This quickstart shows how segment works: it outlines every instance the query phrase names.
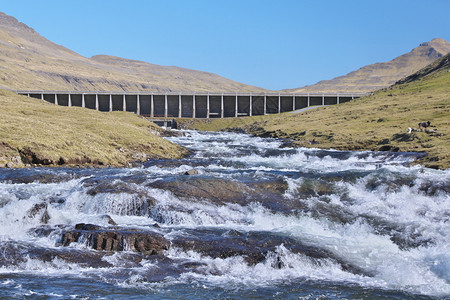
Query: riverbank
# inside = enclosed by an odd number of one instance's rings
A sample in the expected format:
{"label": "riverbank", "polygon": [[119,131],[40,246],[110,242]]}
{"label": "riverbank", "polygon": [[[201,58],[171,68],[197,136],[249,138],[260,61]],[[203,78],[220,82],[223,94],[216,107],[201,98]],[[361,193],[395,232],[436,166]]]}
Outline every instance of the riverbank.
{"label": "riverbank", "polygon": [[[290,145],[298,147],[311,147],[325,149],[386,151],[417,152],[426,152],[426,156],[416,162],[430,168],[445,169],[450,168],[450,79],[449,54],[441,60],[419,72],[403,83],[376,92],[372,95],[354,100],[343,104],[320,108],[296,114],[286,113],[273,115],[220,119],[195,120],[181,119],[176,122],[183,128],[216,131],[240,131],[259,136],[280,138],[288,140]],[[425,130],[415,131],[419,127],[418,123],[424,121],[430,121],[432,125]]]}
{"label": "riverbank", "polygon": [[39,99],[33,99],[4,90],[0,90],[0,167],[53,166],[63,165],[68,166],[128,166],[134,162],[142,162],[149,159],[160,158],[174,159],[184,157],[187,153],[187,149],[159,137],[165,133],[160,127],[131,113],[121,112],[106,113],[88,109],[56,106]]}

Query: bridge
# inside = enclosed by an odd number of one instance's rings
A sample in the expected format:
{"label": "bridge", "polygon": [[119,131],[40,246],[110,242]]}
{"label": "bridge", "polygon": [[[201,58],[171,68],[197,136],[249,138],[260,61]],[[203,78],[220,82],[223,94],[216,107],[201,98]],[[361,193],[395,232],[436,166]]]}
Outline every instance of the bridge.
{"label": "bridge", "polygon": [[145,117],[159,118],[218,118],[263,115],[292,111],[312,106],[340,104],[365,95],[365,93],[355,93],[351,94],[339,93],[222,93],[189,92],[177,93],[170,92],[164,93],[143,91],[139,92],[71,91],[50,91],[28,90],[17,90],[16,93],[30,97],[41,99],[57,105],[83,107],[105,112],[116,111],[125,111],[132,112]]}

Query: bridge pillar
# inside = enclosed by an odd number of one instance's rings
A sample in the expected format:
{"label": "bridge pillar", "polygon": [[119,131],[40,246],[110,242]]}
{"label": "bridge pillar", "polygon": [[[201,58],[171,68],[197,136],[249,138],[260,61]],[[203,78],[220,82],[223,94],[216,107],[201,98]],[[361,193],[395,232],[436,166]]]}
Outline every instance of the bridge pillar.
{"label": "bridge pillar", "polygon": [[224,118],[224,96],[222,92],[221,99],[221,118]]}
{"label": "bridge pillar", "polygon": [[137,107],[137,112],[136,110],[137,115],[140,115],[140,109],[141,111],[140,106],[140,96],[138,93],[137,95],[136,103]]}
{"label": "bridge pillar", "polygon": [[293,96],[292,107],[292,111],[294,111],[296,107],[296,99],[294,94]]}
{"label": "bridge pillar", "polygon": [[42,92],[41,96],[41,100],[44,100],[44,94]]}
{"label": "bridge pillar", "polygon": [[95,108],[98,112],[99,108],[99,99],[98,94],[96,94],[95,101]]}
{"label": "bridge pillar", "polygon": [[196,118],[196,104],[195,93],[193,96],[193,105],[192,112],[193,110],[192,117],[195,118]]}
{"label": "bridge pillar", "polygon": [[279,93],[278,98],[278,113],[281,113],[281,96]]}
{"label": "bridge pillar", "polygon": [[235,117],[238,117],[238,97],[236,93],[235,104]]}
{"label": "bridge pillar", "polygon": [[340,101],[339,97],[339,94],[337,94],[337,103],[338,105]]}
{"label": "bridge pillar", "polygon": [[307,107],[311,106],[310,105],[310,95],[308,92],[307,99]]}
{"label": "bridge pillar", "polygon": [[127,95],[123,94],[123,100],[122,107],[123,111],[126,111],[126,96]]}
{"label": "bridge pillar", "polygon": [[325,103],[325,96],[326,95],[322,94],[322,104],[324,107]]}
{"label": "bridge pillar", "polygon": [[60,105],[58,103],[58,97],[56,93],[55,94],[55,100],[54,104],[56,105]]}
{"label": "bridge pillar", "polygon": [[85,108],[86,107],[85,102],[85,95],[83,92],[82,97],[82,105],[81,103],[82,108]]}
{"label": "bridge pillar", "polygon": [[178,112],[178,117],[181,118],[182,116],[182,104],[181,97],[181,93],[179,93],[178,104],[179,105],[178,109],[179,107]]}
{"label": "bridge pillar", "polygon": [[207,118],[210,118],[210,96],[208,92],[207,99]]}
{"label": "bridge pillar", "polygon": [[249,103],[249,116],[252,116],[252,106],[253,108],[252,102],[253,100],[252,95],[250,92]]}
{"label": "bridge pillar", "polygon": [[68,107],[71,107],[72,106],[72,102],[71,95],[69,92],[68,97]]}
{"label": "bridge pillar", "polygon": [[150,102],[151,110],[151,114],[150,112],[151,117],[154,117],[154,99],[153,94],[152,92],[150,101],[151,103]]}
{"label": "bridge pillar", "polygon": [[166,117],[167,119],[168,115],[168,99],[167,94],[165,94],[165,98],[164,102],[165,100],[164,105],[165,105],[164,110],[164,117]]}
{"label": "bridge pillar", "polygon": [[113,111],[113,107],[112,94],[110,94],[109,97],[109,112],[112,112]]}
{"label": "bridge pillar", "polygon": [[263,114],[266,115],[267,113],[267,97],[265,93],[264,98],[264,103]]}

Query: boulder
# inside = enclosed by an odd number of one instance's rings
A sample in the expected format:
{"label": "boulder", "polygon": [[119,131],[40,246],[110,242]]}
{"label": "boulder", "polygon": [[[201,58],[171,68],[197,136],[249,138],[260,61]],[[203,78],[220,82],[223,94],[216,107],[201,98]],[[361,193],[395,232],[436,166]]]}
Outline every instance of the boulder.
{"label": "boulder", "polygon": [[[191,250],[213,258],[226,258],[236,256],[242,256],[249,266],[255,265],[266,260],[269,253],[276,253],[278,247],[282,245],[287,249],[293,253],[302,254],[308,257],[319,265],[323,262],[327,263],[333,261],[341,266],[342,269],[352,273],[367,276],[372,276],[374,275],[358,267],[343,260],[333,253],[322,248],[304,243],[299,240],[286,236],[270,232],[241,232],[234,230],[224,232],[220,232],[212,230],[194,230],[188,232],[190,238],[182,237],[177,237],[171,241],[173,247],[177,247],[187,251]],[[279,253],[277,259],[273,266],[275,268],[281,268],[286,267]]]}
{"label": "boulder", "polygon": [[24,218],[35,219],[33,218],[39,217],[42,224],[47,224],[50,219],[50,215],[48,213],[47,206],[48,206],[46,202],[41,202],[36,204],[29,210],[28,210]]}
{"label": "boulder", "polygon": [[189,170],[183,173],[183,175],[198,175],[199,173],[200,172],[196,169],[193,169]]}
{"label": "boulder", "polygon": [[61,240],[61,246],[68,246],[74,242],[84,242],[90,248],[101,251],[132,251],[142,253],[148,255],[160,255],[165,250],[169,249],[169,242],[160,234],[152,231],[148,231],[117,227],[111,228],[106,228],[91,224],[80,223],[76,225],[73,230],[66,230],[62,233]]}

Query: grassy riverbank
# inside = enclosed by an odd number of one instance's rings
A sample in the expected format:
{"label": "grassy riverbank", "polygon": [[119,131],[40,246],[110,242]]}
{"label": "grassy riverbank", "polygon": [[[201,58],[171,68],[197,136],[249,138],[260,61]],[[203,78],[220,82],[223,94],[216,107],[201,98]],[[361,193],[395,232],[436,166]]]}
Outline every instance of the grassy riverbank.
{"label": "grassy riverbank", "polygon": [[158,136],[162,131],[159,127],[131,113],[118,112],[106,113],[75,107],[63,107],[50,104],[42,100],[20,96],[8,91],[0,90],[0,166],[21,167],[28,164],[47,165],[90,165],[125,166],[134,161],[144,161],[150,158],[179,158],[186,154],[185,149]]}
{"label": "grassy riverbank", "polygon": [[[179,124],[187,128],[216,131],[221,130],[240,130],[257,135],[291,139],[293,145],[304,147],[330,148],[346,150],[359,150],[412,151],[429,153],[419,163],[429,167],[445,169],[450,167],[450,77],[449,54],[441,60],[417,73],[405,82],[377,92],[373,95],[339,105],[324,107],[296,114],[288,113],[274,115],[210,120],[180,120]],[[417,128],[420,121],[431,121],[431,126],[429,132],[416,132],[408,133],[408,127]]]}

